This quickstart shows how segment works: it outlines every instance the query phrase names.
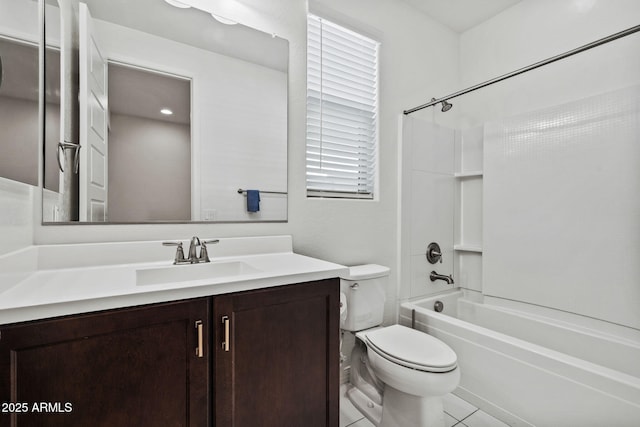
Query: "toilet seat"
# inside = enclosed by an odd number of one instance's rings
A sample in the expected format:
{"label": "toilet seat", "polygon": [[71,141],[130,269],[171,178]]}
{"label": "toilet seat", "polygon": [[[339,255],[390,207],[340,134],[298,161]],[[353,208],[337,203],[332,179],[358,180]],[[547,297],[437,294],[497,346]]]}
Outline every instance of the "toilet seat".
{"label": "toilet seat", "polygon": [[367,346],[384,358],[399,365],[424,372],[444,373],[454,370],[457,366],[457,357],[454,351],[446,344],[433,336],[401,325],[393,325],[368,332],[364,335]]}

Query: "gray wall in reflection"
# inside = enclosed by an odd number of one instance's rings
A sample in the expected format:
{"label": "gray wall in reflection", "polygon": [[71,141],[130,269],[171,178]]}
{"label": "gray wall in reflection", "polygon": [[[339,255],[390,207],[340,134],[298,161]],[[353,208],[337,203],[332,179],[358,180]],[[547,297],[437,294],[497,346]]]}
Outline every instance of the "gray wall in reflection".
{"label": "gray wall in reflection", "polygon": [[110,222],[133,222],[187,220],[191,220],[191,155],[190,126],[131,116],[112,114],[110,120],[109,147],[109,180],[108,195],[109,211],[108,218]]}

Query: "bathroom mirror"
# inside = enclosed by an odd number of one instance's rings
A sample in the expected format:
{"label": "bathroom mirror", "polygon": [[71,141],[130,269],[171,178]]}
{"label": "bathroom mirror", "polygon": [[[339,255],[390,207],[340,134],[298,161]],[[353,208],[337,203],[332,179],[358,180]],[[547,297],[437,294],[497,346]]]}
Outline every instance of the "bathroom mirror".
{"label": "bathroom mirror", "polygon": [[[176,7],[164,0],[85,0],[46,0],[45,11],[46,44],[45,117],[46,122],[43,203],[44,224],[75,223],[114,223],[287,221],[287,116],[288,42],[280,37],[227,21],[195,8]],[[247,189],[260,190],[260,203],[258,212],[247,212]]]}

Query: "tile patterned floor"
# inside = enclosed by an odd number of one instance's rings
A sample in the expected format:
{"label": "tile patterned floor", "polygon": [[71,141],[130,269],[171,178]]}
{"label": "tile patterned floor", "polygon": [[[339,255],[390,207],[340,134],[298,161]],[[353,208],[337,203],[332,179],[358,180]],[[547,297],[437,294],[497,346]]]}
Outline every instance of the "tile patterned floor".
{"label": "tile patterned floor", "polygon": [[[508,427],[508,425],[486,413],[460,398],[452,394],[448,394],[443,399],[443,404],[445,412],[445,427]],[[366,419],[351,403],[345,395],[347,388],[346,384],[341,386],[340,415],[340,427],[373,427],[373,424]],[[406,426],[409,427],[419,427],[417,426]]]}

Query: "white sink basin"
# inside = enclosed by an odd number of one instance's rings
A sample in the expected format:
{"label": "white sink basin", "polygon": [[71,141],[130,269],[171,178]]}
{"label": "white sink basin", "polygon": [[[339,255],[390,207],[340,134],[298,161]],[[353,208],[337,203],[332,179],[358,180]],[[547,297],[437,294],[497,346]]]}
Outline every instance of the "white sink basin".
{"label": "white sink basin", "polygon": [[237,276],[253,274],[261,271],[242,261],[226,261],[224,262],[215,262],[199,264],[194,264],[174,265],[162,267],[140,269],[136,270],[136,285],[141,286],[201,280],[212,279],[229,278]]}

